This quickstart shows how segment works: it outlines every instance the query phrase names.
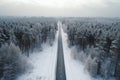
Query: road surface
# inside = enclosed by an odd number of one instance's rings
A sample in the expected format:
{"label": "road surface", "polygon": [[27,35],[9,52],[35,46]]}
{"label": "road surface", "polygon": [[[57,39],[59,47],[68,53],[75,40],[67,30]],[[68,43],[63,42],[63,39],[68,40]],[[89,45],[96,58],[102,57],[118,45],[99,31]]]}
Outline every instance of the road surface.
{"label": "road surface", "polygon": [[62,38],[61,31],[62,25],[59,21],[58,23],[59,30],[58,43],[58,47],[57,51],[58,49],[57,54],[57,60],[56,73],[56,80],[66,80],[66,75],[64,61],[63,48]]}

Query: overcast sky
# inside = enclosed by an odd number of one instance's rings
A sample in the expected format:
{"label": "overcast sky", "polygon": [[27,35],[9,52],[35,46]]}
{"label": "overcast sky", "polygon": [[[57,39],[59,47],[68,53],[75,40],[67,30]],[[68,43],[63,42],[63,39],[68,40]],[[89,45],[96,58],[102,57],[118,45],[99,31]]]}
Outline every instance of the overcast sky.
{"label": "overcast sky", "polygon": [[55,16],[55,17],[60,16],[71,17],[69,16],[74,17],[78,16],[81,17],[120,17],[120,0],[0,0],[0,16]]}

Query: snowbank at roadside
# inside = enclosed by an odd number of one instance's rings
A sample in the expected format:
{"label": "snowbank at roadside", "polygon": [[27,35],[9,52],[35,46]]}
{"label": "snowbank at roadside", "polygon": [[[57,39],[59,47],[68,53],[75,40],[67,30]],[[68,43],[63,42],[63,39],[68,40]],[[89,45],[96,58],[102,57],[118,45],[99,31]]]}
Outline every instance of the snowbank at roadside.
{"label": "snowbank at roadside", "polygon": [[54,42],[53,46],[49,46],[48,44],[44,44],[43,47],[43,51],[41,52],[32,53],[28,59],[29,62],[31,63],[32,69],[27,72],[19,77],[17,80],[55,80],[55,71],[56,67],[57,55],[57,46],[58,36],[58,32],[57,30],[56,38]]}
{"label": "snowbank at roadside", "polygon": [[87,72],[84,71],[84,65],[83,65],[79,62],[78,61],[73,59],[71,55],[72,54],[74,53],[71,53],[71,49],[69,48],[67,44],[67,40],[68,36],[67,35],[63,30],[62,28],[62,34],[63,44],[64,56],[65,60],[64,58],[65,62],[66,74],[67,80],[92,80],[90,76]]}

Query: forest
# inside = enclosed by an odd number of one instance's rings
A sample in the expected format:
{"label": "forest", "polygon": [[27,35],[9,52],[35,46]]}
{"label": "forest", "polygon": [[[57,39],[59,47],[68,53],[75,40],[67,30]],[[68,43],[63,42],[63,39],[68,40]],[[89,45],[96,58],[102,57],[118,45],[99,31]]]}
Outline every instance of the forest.
{"label": "forest", "polygon": [[[101,80],[111,80],[111,78],[115,78],[115,80],[120,80],[120,18],[103,18],[75,17],[60,18],[46,17],[0,17],[0,80],[17,80],[18,76],[27,72],[28,68],[30,68],[30,65],[27,59],[31,59],[31,61],[38,57],[38,60],[35,59],[36,62],[35,67],[37,65],[36,64],[40,64],[44,67],[45,65],[46,69],[50,63],[52,63],[51,68],[51,69],[57,66],[56,65],[57,45],[59,44],[62,49],[63,46],[63,50],[62,54],[66,56],[61,58],[62,59],[66,58],[65,59],[65,69],[69,68],[72,62],[69,61],[69,55],[72,54],[71,56],[83,66],[84,66],[84,70],[88,72],[92,78],[92,79],[88,78],[91,80],[95,80],[93,78],[96,80],[100,79],[97,79],[98,77],[103,78]],[[61,28],[61,44],[56,42],[60,40],[60,38],[55,36],[59,33],[57,33]],[[43,50],[43,53],[36,54],[34,53],[34,55],[38,55],[38,56],[32,57],[29,56],[34,52],[42,52]],[[52,47],[50,49],[44,48],[43,45],[47,43],[47,44]],[[37,66],[37,68],[39,69],[42,67],[38,65]],[[40,77],[40,79],[38,80],[45,80]],[[41,60],[42,60],[43,63],[39,63],[40,61]],[[86,76],[87,75],[82,72],[81,73]],[[56,46],[53,46],[55,41]],[[88,79],[82,78],[83,80],[87,80]],[[46,54],[42,57],[40,55]],[[39,59],[39,56],[42,58],[44,58],[42,59]],[[46,64],[43,64],[44,62],[46,60]],[[64,40],[67,39],[66,43]],[[44,50],[46,49],[46,53],[44,53],[45,51]],[[71,66],[75,66],[77,65],[73,65]],[[30,77],[34,77],[33,75]],[[66,73],[69,73],[69,69],[68,72]],[[37,73],[38,71],[34,72]],[[33,64],[35,63],[34,61]],[[63,39],[63,43],[62,42]]]}
{"label": "forest", "polygon": [[64,24],[64,29],[65,31],[68,35],[68,39],[69,47],[71,47],[75,46],[77,53],[73,53],[74,58],[79,60],[85,65],[85,69],[87,69],[91,76],[95,77],[99,75],[101,77],[105,80],[106,80],[111,77],[115,77],[119,80],[120,80],[120,19],[118,18],[86,18],[83,17],[79,18],[65,18],[61,19],[63,24]]}
{"label": "forest", "polygon": [[34,17],[0,17],[0,80],[15,80],[18,74],[21,74],[25,72],[26,68],[30,67],[27,64],[26,57],[29,57],[30,54],[35,51],[43,51],[42,44],[47,43],[52,46],[55,38],[55,34],[57,30],[57,24],[56,19],[52,18],[46,18],[42,17],[38,18]]}

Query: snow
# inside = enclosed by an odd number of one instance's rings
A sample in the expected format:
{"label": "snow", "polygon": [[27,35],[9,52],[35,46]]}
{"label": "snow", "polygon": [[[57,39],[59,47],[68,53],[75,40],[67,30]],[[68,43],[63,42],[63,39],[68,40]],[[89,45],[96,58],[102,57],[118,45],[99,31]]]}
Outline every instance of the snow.
{"label": "snow", "polygon": [[64,56],[65,62],[66,74],[67,80],[92,80],[92,79],[88,73],[84,71],[84,65],[83,65],[78,61],[73,59],[71,55],[72,55],[71,51],[72,53],[71,49],[67,46],[67,35],[63,30],[62,28],[62,34],[63,44]]}
{"label": "snow", "polygon": [[[41,52],[35,52],[29,56],[31,57],[28,58],[28,62],[29,61],[31,65],[29,66],[32,66],[32,69],[27,72],[19,77],[18,78],[17,80],[55,80],[56,70],[57,54],[57,48],[58,36],[58,32],[57,30],[56,38],[54,42],[53,46],[48,46],[48,44],[44,44],[43,47],[44,50]],[[72,54],[73,54],[71,48],[68,47],[67,40],[68,36],[67,35],[63,30],[61,27],[63,44],[64,56],[65,64],[66,76],[67,80],[103,80],[100,78],[94,79],[91,77],[90,76],[86,70],[85,72],[84,66],[80,61],[76,60],[73,59]],[[110,78],[113,80],[115,79]]]}
{"label": "snow", "polygon": [[97,78],[93,80],[117,80],[113,77],[111,77],[107,79],[104,79],[99,76],[97,77],[95,77]]}
{"label": "snow", "polygon": [[[67,40],[68,38],[68,36],[63,30],[62,28],[61,32],[62,30],[62,36],[63,44],[64,56],[65,64],[66,74],[67,80],[105,80],[103,78],[99,77],[94,78],[90,76],[88,72],[86,71],[84,67],[85,67],[80,61],[76,60],[72,57],[72,54],[75,54],[71,52],[73,52],[71,47],[70,49],[68,46]],[[115,79],[111,77],[112,78],[107,79],[110,80],[115,80]]]}
{"label": "snow", "polygon": [[44,44],[43,47],[44,50],[42,52],[38,52],[31,54],[29,58],[28,59],[28,60],[31,64],[33,67],[33,68],[18,78],[17,80],[55,80],[55,74],[56,64],[57,58],[56,60],[57,56],[57,48],[58,34],[58,30],[57,32],[55,41],[53,45],[54,46],[49,46],[48,44]]}

